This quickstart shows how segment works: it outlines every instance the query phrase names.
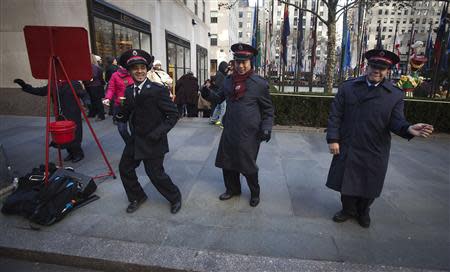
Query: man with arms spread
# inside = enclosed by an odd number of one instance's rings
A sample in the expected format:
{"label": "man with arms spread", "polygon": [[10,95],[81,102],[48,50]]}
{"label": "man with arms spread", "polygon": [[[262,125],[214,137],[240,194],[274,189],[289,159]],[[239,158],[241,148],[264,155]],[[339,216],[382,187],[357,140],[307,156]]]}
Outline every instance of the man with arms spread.
{"label": "man with arms spread", "polygon": [[411,125],[404,118],[404,93],[385,78],[390,68],[400,61],[395,53],[385,50],[378,50],[374,49],[365,53],[365,57],[368,61],[368,68],[367,75],[346,81],[341,84],[332,104],[328,122],[327,137],[330,153],[334,155],[331,163],[326,186],[341,193],[342,210],[333,217],[334,222],[343,222],[352,217],[356,218],[362,227],[368,228],[370,224],[369,207],[381,193],[387,169],[391,142],[391,132],[409,140],[415,136],[429,137],[433,130],[433,126],[422,123]]}

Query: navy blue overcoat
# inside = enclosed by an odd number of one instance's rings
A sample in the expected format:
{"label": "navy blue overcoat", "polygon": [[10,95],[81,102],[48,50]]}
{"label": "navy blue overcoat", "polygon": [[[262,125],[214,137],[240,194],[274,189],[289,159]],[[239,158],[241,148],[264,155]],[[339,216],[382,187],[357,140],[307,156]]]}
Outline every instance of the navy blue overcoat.
{"label": "navy blue overcoat", "polygon": [[373,89],[369,90],[365,75],[342,83],[332,103],[327,128],[327,143],[338,142],[340,146],[340,154],[333,156],[326,184],[329,188],[340,192],[345,195],[375,198],[379,196],[382,190],[387,169],[390,151],[391,139],[390,131],[404,138],[409,139],[413,137],[408,131],[409,124],[404,118],[404,95],[402,90],[396,87],[386,79]]}
{"label": "navy blue overcoat", "polygon": [[273,114],[274,110],[269,92],[269,86],[266,80],[258,75],[253,74],[245,81],[246,87],[246,91],[243,97],[237,100],[232,100],[233,92],[233,81],[230,75],[226,77],[222,86],[217,93],[212,92],[208,99],[213,101],[219,104],[226,100],[226,112],[223,118],[223,124],[224,128],[221,137],[215,164],[218,168],[237,171],[244,174],[253,174],[258,172],[258,167],[256,163],[258,153],[261,141],[260,137],[260,133],[265,130],[271,131],[273,123]]}

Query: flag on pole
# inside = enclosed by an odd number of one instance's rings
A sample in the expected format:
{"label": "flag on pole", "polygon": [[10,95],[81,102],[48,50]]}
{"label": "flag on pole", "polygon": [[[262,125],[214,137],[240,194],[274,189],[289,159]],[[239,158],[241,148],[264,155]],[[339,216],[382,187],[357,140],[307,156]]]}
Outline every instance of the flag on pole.
{"label": "flag on pole", "polygon": [[290,34],[289,14],[288,6],[289,5],[285,4],[284,13],[284,19],[282,33],[281,44],[282,42],[281,55],[281,56],[285,66],[287,63],[287,38]]}
{"label": "flag on pole", "polygon": [[303,11],[300,11],[299,13],[300,15],[299,16],[297,40],[297,55],[298,67],[299,71],[301,71],[303,67],[303,44],[304,40],[303,33]]}
{"label": "flag on pole", "polygon": [[350,31],[347,30],[347,35],[345,43],[345,47],[344,62],[343,66],[344,68],[344,72],[346,73],[349,68],[350,70],[351,66],[351,46],[350,35]]}
{"label": "flag on pole", "polygon": [[447,4],[443,6],[443,9],[441,15],[440,22],[436,38],[435,45],[434,43],[433,58],[434,60],[432,65],[436,67],[439,63],[441,55],[441,51],[442,43],[444,39],[445,31],[445,26],[446,22],[445,20],[447,12],[448,2]]}
{"label": "flag on pole", "polygon": [[[252,34],[252,46],[258,50],[259,52],[259,45],[260,39],[259,34],[258,19],[259,3],[258,0],[255,6],[254,13],[253,27]],[[255,69],[259,67],[260,65],[260,59],[261,53],[256,56],[255,55],[254,64]]]}
{"label": "flag on pole", "polygon": [[381,39],[381,21],[378,26],[377,43],[375,49],[377,49],[382,50],[383,48],[382,42]]}

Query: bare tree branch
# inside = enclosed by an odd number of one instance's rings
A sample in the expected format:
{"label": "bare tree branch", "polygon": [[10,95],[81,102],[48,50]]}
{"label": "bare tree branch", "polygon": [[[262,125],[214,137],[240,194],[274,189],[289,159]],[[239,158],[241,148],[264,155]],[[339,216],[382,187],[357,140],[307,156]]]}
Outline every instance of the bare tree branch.
{"label": "bare tree branch", "polygon": [[[340,17],[344,14],[345,10],[342,10],[342,9],[336,13],[337,17],[336,15],[336,21],[338,21]],[[347,10],[351,9],[353,7],[360,2],[359,0],[358,1],[354,1],[350,7],[350,3],[347,7]]]}
{"label": "bare tree branch", "polygon": [[322,1],[327,7],[328,9],[329,7],[328,1],[322,0]]}
{"label": "bare tree branch", "polygon": [[309,12],[313,14],[328,27],[328,21],[323,18],[317,13],[316,12],[309,9],[303,8],[291,3],[285,2],[287,1],[279,0],[279,2],[292,6],[302,11],[304,11]]}
{"label": "bare tree branch", "polygon": [[356,0],[352,2],[343,6],[341,9],[337,10],[336,15],[337,15],[341,12],[349,9],[360,2],[362,1],[360,0]]}

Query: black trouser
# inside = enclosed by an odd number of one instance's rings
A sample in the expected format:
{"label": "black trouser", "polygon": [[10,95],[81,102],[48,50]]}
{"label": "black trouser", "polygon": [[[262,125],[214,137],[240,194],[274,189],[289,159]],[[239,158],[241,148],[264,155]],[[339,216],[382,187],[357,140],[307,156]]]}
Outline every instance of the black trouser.
{"label": "black trouser", "polygon": [[74,141],[74,142],[67,144],[66,149],[68,153],[74,157],[79,157],[84,155],[84,153],[81,147],[81,143]]}
{"label": "black trouser", "polygon": [[374,198],[365,198],[356,196],[342,195],[341,193],[342,210],[346,213],[352,215],[357,215],[359,216],[364,215],[368,215],[370,210],[370,205],[374,202]]}
{"label": "black trouser", "polygon": [[198,110],[196,105],[194,104],[177,104],[177,106],[180,118],[185,116],[190,117],[198,117]]}
{"label": "black trouser", "polygon": [[104,97],[104,90],[103,86],[95,86],[93,87],[88,87],[87,90],[90,96],[91,100],[91,106],[89,114],[90,117],[94,117],[96,116],[101,119],[105,118],[104,106],[103,108],[102,98]]}
{"label": "black trouser", "polygon": [[[240,174],[238,171],[223,169],[223,174],[224,182],[226,189],[227,193],[234,194],[241,194]],[[255,174],[243,174],[246,178],[251,194],[251,197],[259,197],[260,192],[260,188],[258,180],[258,173],[253,173]]]}
{"label": "black trouser", "polygon": [[[140,165],[141,160],[134,160],[134,146],[130,145],[127,145],[122,155],[119,165],[119,170],[122,182],[126,192],[129,201],[139,200],[145,197],[146,195],[138,180],[135,169]],[[150,180],[159,192],[171,203],[175,203],[181,199],[181,194],[177,186],[172,181],[170,177],[165,173],[163,165],[164,156],[156,159],[147,159],[143,160],[146,172]]]}

